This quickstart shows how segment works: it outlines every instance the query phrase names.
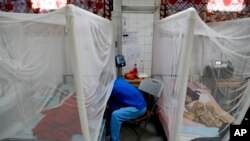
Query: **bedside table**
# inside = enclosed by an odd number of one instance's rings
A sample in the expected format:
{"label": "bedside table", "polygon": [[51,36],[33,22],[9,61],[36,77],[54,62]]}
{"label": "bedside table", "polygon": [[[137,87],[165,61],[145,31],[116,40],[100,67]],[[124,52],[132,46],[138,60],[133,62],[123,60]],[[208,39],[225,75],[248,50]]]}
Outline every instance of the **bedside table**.
{"label": "bedside table", "polygon": [[140,84],[140,82],[145,78],[137,78],[139,79],[135,79],[129,80],[131,79],[124,79],[127,81],[131,84],[138,88]]}

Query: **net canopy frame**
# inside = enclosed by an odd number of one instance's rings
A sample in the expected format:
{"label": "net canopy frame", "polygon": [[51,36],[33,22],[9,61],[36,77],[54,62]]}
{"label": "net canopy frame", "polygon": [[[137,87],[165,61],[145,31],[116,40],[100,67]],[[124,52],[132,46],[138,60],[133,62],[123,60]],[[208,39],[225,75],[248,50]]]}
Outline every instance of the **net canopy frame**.
{"label": "net canopy frame", "polygon": [[190,8],[154,23],[154,38],[152,75],[157,78],[162,80],[165,84],[164,91],[158,103],[158,114],[164,128],[166,135],[170,141],[179,141],[192,140],[197,138],[202,139],[211,139],[227,140],[229,137],[228,131],[231,124],[240,124],[250,104],[250,85],[249,81],[250,71],[250,18],[239,19],[206,24],[204,21],[202,21],[194,8]]}
{"label": "net canopy frame", "polygon": [[8,138],[37,139],[55,141],[68,141],[73,140],[96,141],[100,139],[100,135],[103,127],[103,118],[106,104],[111,92],[116,75],[114,63],[113,28],[110,21],[84,10],[70,4],[62,8],[52,12],[43,14],[10,13],[0,12],[0,98],[0,123],[1,127],[0,132],[0,140]]}

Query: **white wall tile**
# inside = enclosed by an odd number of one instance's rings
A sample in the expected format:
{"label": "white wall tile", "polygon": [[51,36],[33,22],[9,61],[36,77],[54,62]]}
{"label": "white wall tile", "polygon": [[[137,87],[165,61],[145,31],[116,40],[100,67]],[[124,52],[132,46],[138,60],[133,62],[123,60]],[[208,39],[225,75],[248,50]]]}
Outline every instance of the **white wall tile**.
{"label": "white wall tile", "polygon": [[149,22],[153,22],[154,16],[152,14],[149,14],[145,15],[146,20],[151,21]]}
{"label": "white wall tile", "polygon": [[145,34],[145,28],[143,27],[137,27],[138,35],[139,36],[144,36]]}
{"label": "white wall tile", "polygon": [[138,44],[143,45],[145,41],[144,37],[142,36],[140,37],[138,37]]}
{"label": "white wall tile", "polygon": [[136,20],[136,15],[134,14],[128,14],[129,16],[129,20],[133,20],[132,19]]}
{"label": "white wall tile", "polygon": [[129,26],[132,27],[137,27],[138,22],[134,20],[130,20],[129,22]]}
{"label": "white wall tile", "polygon": [[[126,32],[135,32],[134,37],[131,36],[130,38],[135,38],[130,40],[125,40],[128,42],[123,42],[123,47],[122,51],[124,55],[126,60],[127,66],[123,68],[123,74],[133,69],[135,63],[137,64],[138,70],[139,72],[143,72],[147,73],[151,76],[151,69],[152,63],[151,65],[152,59],[152,42],[153,20],[153,14],[149,14],[127,13],[122,15],[126,17],[122,19],[127,21],[126,22]],[[130,55],[131,57],[131,50],[130,53],[127,49],[129,48],[140,48],[140,55],[136,58],[129,58]],[[128,4],[137,4],[141,2],[145,3],[146,1],[142,0],[142,1],[138,0],[137,3],[130,0]],[[122,40],[126,39],[124,36]],[[152,21],[147,21],[151,19]]]}
{"label": "white wall tile", "polygon": [[144,69],[151,69],[152,64],[151,66],[151,60],[149,61],[144,61]]}
{"label": "white wall tile", "polygon": [[144,45],[144,54],[147,53],[151,53],[152,51],[152,45],[151,44],[149,45]]}
{"label": "white wall tile", "polygon": [[145,69],[145,73],[150,74],[151,74],[151,69]]}
{"label": "white wall tile", "polygon": [[152,37],[149,37],[145,36],[145,44],[151,44],[152,46]]}
{"label": "white wall tile", "polygon": [[144,35],[147,36],[152,36],[152,32],[153,32],[151,28],[146,27],[144,28],[145,30],[144,29],[145,33]]}
{"label": "white wall tile", "polygon": [[135,27],[128,27],[127,30],[129,32],[136,32],[137,30],[137,28]]}
{"label": "white wall tile", "polygon": [[150,53],[145,53],[145,57],[144,55],[145,59],[146,60],[151,60],[152,58],[152,52],[148,52]]}

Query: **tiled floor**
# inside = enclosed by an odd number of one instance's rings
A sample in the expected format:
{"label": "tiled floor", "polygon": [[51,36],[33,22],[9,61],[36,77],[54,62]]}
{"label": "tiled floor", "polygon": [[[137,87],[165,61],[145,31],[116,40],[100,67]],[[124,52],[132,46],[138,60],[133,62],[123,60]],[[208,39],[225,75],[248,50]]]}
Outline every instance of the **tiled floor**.
{"label": "tiled floor", "polygon": [[[150,123],[147,126],[147,127],[141,139],[141,141],[164,141],[163,137],[159,136],[157,136],[156,128],[155,128],[154,124]],[[127,127],[122,127],[120,137],[120,141],[136,141],[137,137],[137,136],[133,130],[131,128]],[[134,128],[140,133],[141,133],[142,129],[138,127]],[[110,141],[110,136],[107,136],[106,139],[106,141]]]}

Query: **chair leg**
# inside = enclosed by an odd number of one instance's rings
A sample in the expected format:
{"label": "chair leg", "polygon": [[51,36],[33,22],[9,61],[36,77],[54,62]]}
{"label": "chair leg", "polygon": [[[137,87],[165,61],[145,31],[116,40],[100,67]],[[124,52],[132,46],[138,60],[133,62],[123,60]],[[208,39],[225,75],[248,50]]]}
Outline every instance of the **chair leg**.
{"label": "chair leg", "polygon": [[[137,140],[140,141],[142,136],[143,136],[144,133],[148,123],[151,118],[150,116],[146,121],[146,122],[143,128],[142,132],[139,136]],[[152,108],[151,112],[152,114],[152,110],[153,112],[156,105],[155,103]]]}
{"label": "chair leg", "polygon": [[148,119],[145,124],[140,135],[138,135],[137,141],[140,141],[144,133],[148,123],[149,119]]}
{"label": "chair leg", "polygon": [[137,129],[131,128],[138,137],[139,135],[139,133],[135,130]]}

